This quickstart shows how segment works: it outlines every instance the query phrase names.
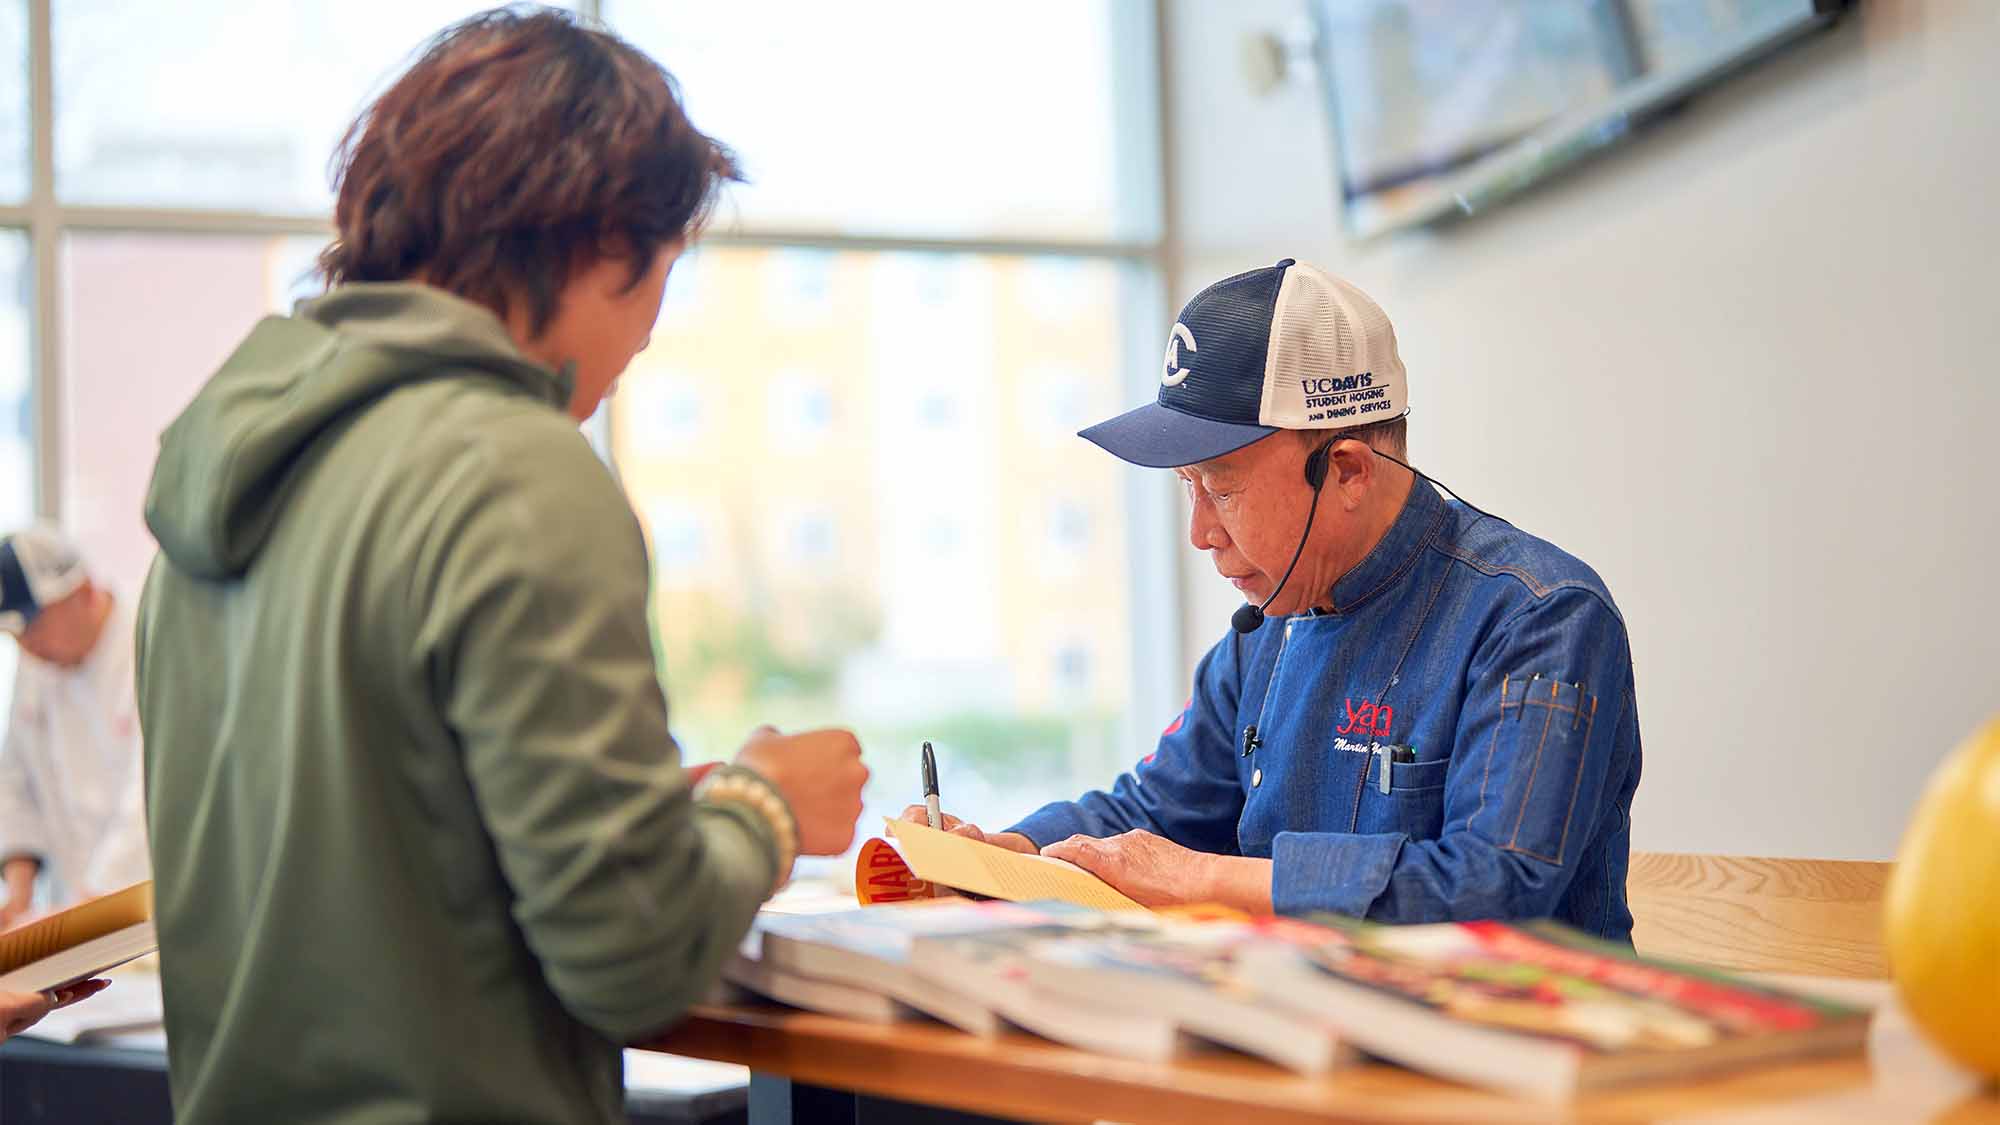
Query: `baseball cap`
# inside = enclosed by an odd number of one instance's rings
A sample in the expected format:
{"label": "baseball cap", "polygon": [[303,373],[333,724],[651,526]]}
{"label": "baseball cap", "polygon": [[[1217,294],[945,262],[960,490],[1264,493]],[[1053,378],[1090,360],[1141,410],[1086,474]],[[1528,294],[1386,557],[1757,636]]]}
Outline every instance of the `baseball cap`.
{"label": "baseball cap", "polygon": [[24,632],[44,608],[73,594],[84,583],[86,575],[79,552],[68,539],[49,527],[37,526],[0,538],[0,630],[15,635]]}
{"label": "baseball cap", "polygon": [[1408,412],[1407,382],[1391,324],[1379,306],[1358,288],[1316,267],[1287,258],[1273,266],[1245,272],[1212,284],[1187,302],[1170,331],[1156,401],[1081,431],[1080,435],[1127,462],[1148,467],[1179,467],[1223,456],[1279,430],[1346,429],[1394,419]]}

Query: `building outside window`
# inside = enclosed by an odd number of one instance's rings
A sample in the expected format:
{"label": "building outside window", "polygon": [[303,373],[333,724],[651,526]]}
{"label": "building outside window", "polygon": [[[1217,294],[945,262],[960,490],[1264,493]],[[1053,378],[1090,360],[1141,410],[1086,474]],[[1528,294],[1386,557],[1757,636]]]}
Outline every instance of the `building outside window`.
{"label": "building outside window", "polygon": [[[1179,695],[1169,589],[1172,496],[1072,436],[1076,426],[1129,401],[1149,380],[1165,318],[1153,6],[1106,0],[1024,0],[1008,10],[887,0],[861,17],[838,5],[791,4],[781,20],[759,7],[583,0],[571,6],[622,33],[677,74],[695,124],[737,149],[750,181],[728,192],[703,240],[676,266],[653,340],[589,430],[613,462],[654,553],[654,625],[677,734],[691,760],[729,756],[754,724],[855,726],[877,775],[870,813],[893,813],[916,794],[916,746],[927,738],[940,748],[948,806],[992,823],[1109,779]],[[18,0],[0,4],[0,523],[53,519],[76,536],[115,588],[135,598],[154,549],[139,513],[158,435],[258,317],[317,291],[310,267],[330,232],[329,158],[345,125],[446,24],[487,5],[463,0],[185,0]],[[33,105],[31,75],[47,72],[53,104]],[[1071,561],[1056,574],[1037,561],[1054,543]],[[11,683],[12,645],[0,645],[0,693]],[[1039,81],[1017,81],[1029,58]]]}

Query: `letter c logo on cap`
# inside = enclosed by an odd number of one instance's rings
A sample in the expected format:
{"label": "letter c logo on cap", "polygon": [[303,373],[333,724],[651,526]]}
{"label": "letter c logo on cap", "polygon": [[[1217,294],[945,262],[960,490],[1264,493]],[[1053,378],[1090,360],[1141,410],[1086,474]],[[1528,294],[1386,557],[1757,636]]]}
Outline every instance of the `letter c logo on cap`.
{"label": "letter c logo on cap", "polygon": [[1183,324],[1176,322],[1171,331],[1166,351],[1161,382],[1163,386],[1177,386],[1186,380],[1191,373],[1191,368],[1180,367],[1180,348],[1184,344],[1187,352],[1192,354],[1198,351],[1194,336]]}

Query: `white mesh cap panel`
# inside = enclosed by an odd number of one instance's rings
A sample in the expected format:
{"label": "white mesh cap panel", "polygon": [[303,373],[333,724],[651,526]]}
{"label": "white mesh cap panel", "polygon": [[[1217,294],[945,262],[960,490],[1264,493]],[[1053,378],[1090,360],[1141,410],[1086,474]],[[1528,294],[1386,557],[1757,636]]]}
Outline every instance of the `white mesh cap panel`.
{"label": "white mesh cap panel", "polygon": [[1259,421],[1265,425],[1294,429],[1342,429],[1396,418],[1408,410],[1407,382],[1389,319],[1377,304],[1358,288],[1301,262],[1286,269],[1274,311]]}

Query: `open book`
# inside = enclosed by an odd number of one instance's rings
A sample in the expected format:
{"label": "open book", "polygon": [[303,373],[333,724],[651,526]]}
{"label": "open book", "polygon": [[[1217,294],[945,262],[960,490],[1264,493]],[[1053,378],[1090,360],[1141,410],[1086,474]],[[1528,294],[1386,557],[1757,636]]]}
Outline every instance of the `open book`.
{"label": "open book", "polygon": [[26,992],[45,991],[83,980],[158,949],[152,921],[151,880],[78,904],[0,934],[0,991]]}
{"label": "open book", "polygon": [[1142,906],[1085,870],[1062,860],[1014,852],[907,821],[888,820],[885,831],[897,842],[894,849],[875,839],[865,844],[857,865],[857,892],[862,902],[871,903],[918,897],[910,892],[916,882],[950,888],[980,896],[1017,902],[1060,901],[1101,910],[1144,910]]}

